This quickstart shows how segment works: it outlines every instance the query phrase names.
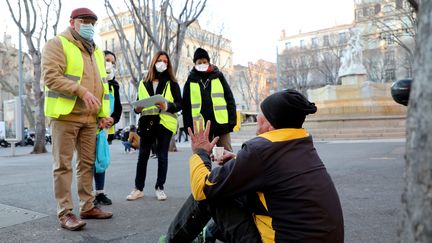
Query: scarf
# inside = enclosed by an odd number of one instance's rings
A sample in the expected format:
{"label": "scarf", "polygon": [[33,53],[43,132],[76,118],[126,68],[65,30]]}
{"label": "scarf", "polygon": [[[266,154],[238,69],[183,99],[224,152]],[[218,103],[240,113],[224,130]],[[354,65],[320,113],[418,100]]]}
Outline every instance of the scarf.
{"label": "scarf", "polygon": [[80,41],[89,54],[90,54],[91,56],[94,51],[95,47],[94,41],[92,39],[91,41],[87,40],[80,36],[78,32],[71,28],[71,33],[74,38],[78,41]]}

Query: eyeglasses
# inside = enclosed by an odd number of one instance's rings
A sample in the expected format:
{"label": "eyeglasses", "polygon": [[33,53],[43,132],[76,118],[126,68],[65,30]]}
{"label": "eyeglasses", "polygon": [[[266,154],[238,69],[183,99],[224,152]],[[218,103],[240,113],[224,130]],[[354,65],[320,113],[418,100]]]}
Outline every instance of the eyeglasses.
{"label": "eyeglasses", "polygon": [[98,25],[97,24],[96,20],[92,19],[88,19],[76,18],[75,21],[76,19],[79,23],[84,24],[92,24],[94,26]]}

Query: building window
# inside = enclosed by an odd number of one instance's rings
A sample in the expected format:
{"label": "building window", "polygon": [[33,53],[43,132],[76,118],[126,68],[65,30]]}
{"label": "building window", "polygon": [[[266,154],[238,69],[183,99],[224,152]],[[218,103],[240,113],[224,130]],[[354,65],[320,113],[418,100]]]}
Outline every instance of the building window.
{"label": "building window", "polygon": [[329,46],[329,37],[330,36],[327,35],[323,36],[323,46]]}
{"label": "building window", "polygon": [[339,32],[339,44],[345,44],[347,40],[346,38],[346,34],[345,32],[341,32],[340,34]]}
{"label": "building window", "polygon": [[187,57],[190,57],[190,46],[188,45],[186,46],[187,50]]}
{"label": "building window", "polygon": [[115,51],[115,40],[113,37],[111,40],[111,51]]}
{"label": "building window", "polygon": [[109,41],[105,40],[105,50],[109,49],[108,48],[108,42]]}
{"label": "building window", "polygon": [[287,49],[291,48],[291,42],[286,42],[285,45],[286,50]]}
{"label": "building window", "polygon": [[314,48],[318,47],[318,38],[317,37],[313,37],[311,40],[311,47]]}
{"label": "building window", "polygon": [[363,13],[362,9],[357,9],[356,12],[356,19],[362,18],[363,17]]}
{"label": "building window", "polygon": [[380,4],[376,4],[374,8],[375,14],[375,15],[381,12],[381,5]]}
{"label": "building window", "polygon": [[368,8],[367,7],[363,7],[363,16],[366,16],[364,17],[368,16]]}
{"label": "building window", "polygon": [[386,81],[394,81],[396,80],[395,69],[391,68],[393,69],[386,69],[385,72],[385,77]]}
{"label": "building window", "polygon": [[395,52],[392,50],[390,50],[386,52],[385,56],[385,60],[386,64],[390,66],[394,66],[396,62],[395,59]]}
{"label": "building window", "polygon": [[305,40],[300,40],[300,48],[305,48],[306,47]]}

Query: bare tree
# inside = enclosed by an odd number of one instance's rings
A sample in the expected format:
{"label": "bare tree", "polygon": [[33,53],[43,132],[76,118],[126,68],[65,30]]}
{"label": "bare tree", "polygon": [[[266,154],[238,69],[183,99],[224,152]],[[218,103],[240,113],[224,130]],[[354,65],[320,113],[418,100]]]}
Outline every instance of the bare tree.
{"label": "bare tree", "polygon": [[311,54],[314,56],[313,59],[316,63],[313,65],[320,74],[321,74],[325,84],[329,84],[334,85],[338,84],[338,75],[339,69],[341,65],[341,57],[346,44],[347,36],[345,39],[341,39],[337,34],[332,34],[323,37],[322,49],[315,49],[315,54]]}
{"label": "bare tree", "polygon": [[[174,17],[173,0],[162,0],[159,5],[159,9],[155,9],[155,0],[123,0],[128,10],[123,14],[118,16],[112,7],[110,0],[105,0],[105,4],[108,14],[115,29],[118,35],[123,53],[126,55],[126,62],[133,62],[138,63],[134,68],[132,63],[127,66],[132,79],[135,84],[141,79],[142,64],[146,69],[150,53],[162,50],[166,51],[170,56],[172,61],[174,70],[177,71],[187,28],[197,19],[204,9],[206,4],[207,0],[198,1],[186,0],[180,8],[180,12]],[[131,18],[135,26],[134,31],[135,38],[132,40],[141,47],[135,52],[136,48],[132,49],[132,45],[125,34],[124,23],[120,21],[119,16],[124,16],[127,18]]]}
{"label": "bare tree", "polygon": [[380,14],[377,14],[372,17],[372,22],[375,26],[379,34],[378,38],[386,43],[384,45],[391,45],[395,44],[403,49],[406,53],[409,62],[412,66],[414,59],[414,41],[416,34],[417,17],[415,11],[416,7],[408,4],[404,6],[403,1],[399,1],[394,5],[386,5],[384,10],[382,8]]}
{"label": "bare tree", "polygon": [[35,6],[34,0],[22,0],[14,1],[12,7],[10,0],[6,0],[10,12],[13,20],[25,38],[28,47],[29,53],[32,59],[34,74],[32,85],[33,96],[32,97],[35,105],[36,123],[35,131],[36,139],[32,153],[46,153],[45,142],[45,127],[44,104],[44,94],[41,88],[41,84],[40,80],[41,76],[41,41],[46,42],[49,34],[56,35],[61,7],[61,0],[50,0],[38,1]]}
{"label": "bare tree", "polygon": [[306,92],[309,87],[309,76],[314,65],[313,56],[312,50],[304,48],[295,47],[295,48],[286,49],[279,57],[280,63],[280,72],[282,84],[282,87],[287,88],[294,89],[306,95]]}
{"label": "bare tree", "polygon": [[234,76],[235,82],[231,82],[230,86],[231,86],[233,90],[239,93],[242,97],[242,99],[245,103],[246,109],[249,110],[255,109],[255,111],[258,111],[260,102],[269,95],[272,83],[276,79],[275,74],[276,65],[272,63],[269,63],[263,60],[260,60],[256,63],[248,63],[248,67],[238,66],[235,67],[236,70]]}
{"label": "bare tree", "polygon": [[414,80],[412,86],[408,107],[407,132],[405,174],[405,182],[404,191],[402,195],[402,205],[403,209],[402,222],[399,234],[399,242],[432,242],[432,196],[432,135],[430,132],[432,129],[432,84],[430,81],[432,71],[429,66],[424,64],[430,63],[432,59],[430,52],[432,45],[431,41],[432,35],[432,2],[428,1],[422,1],[420,5],[418,19],[418,33],[416,37],[415,62]]}

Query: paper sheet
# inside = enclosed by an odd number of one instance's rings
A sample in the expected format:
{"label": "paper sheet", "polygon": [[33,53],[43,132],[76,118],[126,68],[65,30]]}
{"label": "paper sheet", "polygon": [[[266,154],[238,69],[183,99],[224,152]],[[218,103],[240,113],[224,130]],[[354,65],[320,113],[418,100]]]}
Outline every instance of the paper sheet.
{"label": "paper sheet", "polygon": [[140,100],[131,103],[135,107],[141,107],[146,108],[154,105],[157,103],[163,102],[167,102],[167,101],[162,95],[159,94],[152,96],[148,98]]}

